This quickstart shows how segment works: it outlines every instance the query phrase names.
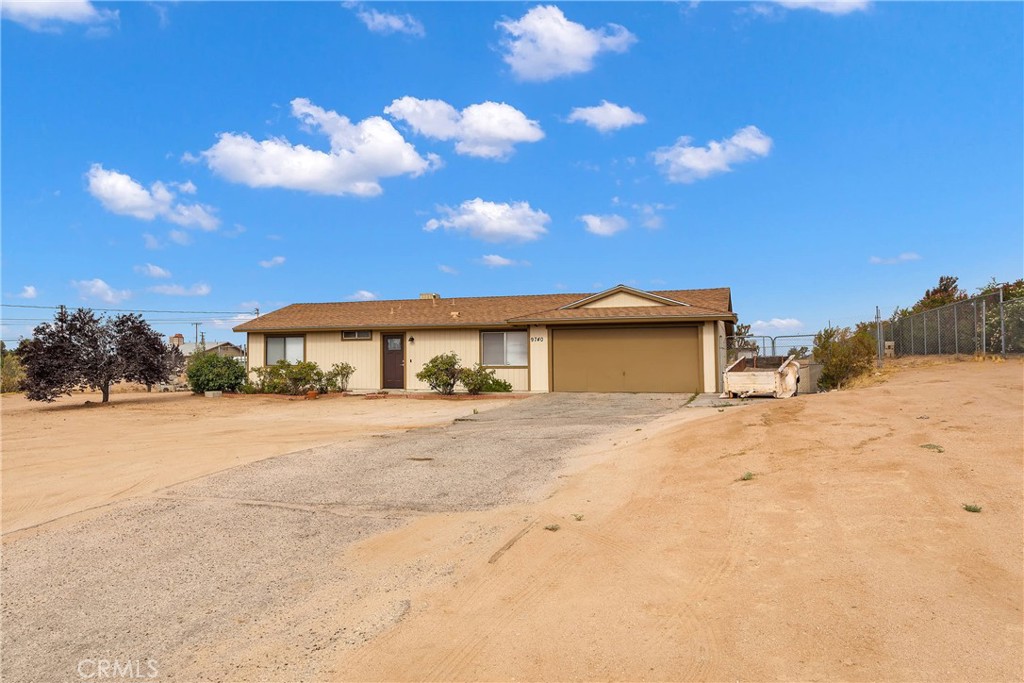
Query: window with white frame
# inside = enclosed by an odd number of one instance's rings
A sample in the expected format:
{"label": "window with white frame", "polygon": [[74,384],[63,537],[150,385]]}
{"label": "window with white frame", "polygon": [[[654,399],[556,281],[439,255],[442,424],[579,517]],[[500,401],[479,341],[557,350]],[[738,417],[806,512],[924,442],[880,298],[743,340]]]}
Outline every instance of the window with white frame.
{"label": "window with white frame", "polygon": [[304,337],[300,336],[268,336],[266,339],[266,365],[273,365],[282,360],[287,360],[290,364],[304,361]]}
{"label": "window with white frame", "polygon": [[482,332],[482,366],[528,366],[528,348],[527,331],[509,331],[507,332]]}

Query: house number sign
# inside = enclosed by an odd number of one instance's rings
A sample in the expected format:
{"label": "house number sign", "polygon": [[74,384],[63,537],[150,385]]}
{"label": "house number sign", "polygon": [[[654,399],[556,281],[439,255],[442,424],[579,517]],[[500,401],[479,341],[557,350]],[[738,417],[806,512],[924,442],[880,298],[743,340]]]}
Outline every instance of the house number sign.
{"label": "house number sign", "polygon": [[535,337],[531,337],[530,341],[533,342],[543,342],[545,337],[541,336],[537,336]]}

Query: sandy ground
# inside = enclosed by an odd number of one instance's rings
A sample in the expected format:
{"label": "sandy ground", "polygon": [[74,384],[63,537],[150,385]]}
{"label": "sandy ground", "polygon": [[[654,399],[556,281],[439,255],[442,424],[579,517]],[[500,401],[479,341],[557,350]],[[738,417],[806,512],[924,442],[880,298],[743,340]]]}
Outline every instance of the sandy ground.
{"label": "sandy ground", "polygon": [[[563,488],[539,505],[454,519],[431,517],[361,544],[353,553],[370,572],[411,554],[437,562],[456,553],[466,557],[461,570],[433,590],[412,596],[413,609],[397,628],[359,648],[340,653],[332,677],[349,680],[857,680],[1020,681],[1022,671],[1022,451],[1022,364],[1018,362],[927,365],[887,376],[881,386],[728,409],[715,418],[675,428],[667,417],[654,437],[626,446],[568,480]],[[458,527],[471,522],[501,525],[508,540],[528,530],[495,561],[493,548],[454,547]],[[965,512],[963,502],[982,506],[981,514]]]}
{"label": "sandy ground", "polygon": [[[590,407],[558,398],[529,399],[446,426],[375,438],[380,444],[333,445],[238,467],[152,496],[107,507],[102,516],[4,541],[4,680],[65,680],[82,654],[158,659],[161,679],[242,681],[349,680],[868,680],[1015,681],[1022,679],[1024,364],[1012,362],[923,364],[874,377],[875,387],[725,408],[688,408],[624,399]],[[965,502],[982,506],[977,514],[963,510]]]}
{"label": "sandy ground", "polygon": [[330,397],[310,401],[251,396],[208,399],[187,394],[115,393],[108,404],[101,404],[99,393],[64,397],[52,404],[33,403],[13,393],[2,396],[2,532],[6,534],[233,467],[273,456],[360,437],[446,423],[462,415],[507,404],[511,399],[488,399],[476,401],[416,400],[401,399],[367,400],[356,397]]}

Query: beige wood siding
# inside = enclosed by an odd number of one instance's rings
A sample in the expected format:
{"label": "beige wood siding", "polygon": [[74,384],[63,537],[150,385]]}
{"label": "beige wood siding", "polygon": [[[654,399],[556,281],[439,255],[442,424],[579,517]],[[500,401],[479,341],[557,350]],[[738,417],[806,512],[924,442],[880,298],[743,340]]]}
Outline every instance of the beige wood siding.
{"label": "beige wood siding", "polygon": [[247,338],[247,348],[248,352],[247,359],[247,364],[250,371],[254,368],[263,366],[265,357],[265,343],[263,334],[252,333],[248,333]]}
{"label": "beige wood siding", "polygon": [[630,392],[702,392],[704,375],[701,366],[701,326],[684,326],[580,328],[559,328],[552,331],[552,374],[554,391]]}
{"label": "beige wood siding", "polygon": [[717,391],[719,373],[716,368],[717,351],[716,338],[716,321],[707,321],[702,326],[702,354],[704,359],[703,368],[703,381],[704,391],[709,392]]}
{"label": "beige wood siding", "polygon": [[664,304],[641,297],[625,292],[618,292],[608,296],[586,304],[580,307],[582,308],[626,307],[640,307],[663,306]]}
{"label": "beige wood siding", "polygon": [[[406,389],[416,391],[430,391],[429,386],[419,380],[415,376],[432,357],[447,353],[456,353],[464,367],[471,367],[480,361],[480,334],[478,330],[410,330],[405,334],[406,366]],[[409,343],[410,336],[415,338],[415,343]]]}
{"label": "beige wood siding", "polygon": [[550,336],[548,326],[540,325],[530,326],[529,333],[529,359],[530,365],[529,390],[533,392],[549,392],[549,352]]}
{"label": "beige wood siding", "polygon": [[513,392],[524,392],[529,390],[530,372],[529,368],[520,368],[493,368],[496,378],[508,381],[512,386]]}
{"label": "beige wood siding", "polygon": [[305,360],[315,362],[322,370],[328,370],[336,363],[348,363],[354,367],[355,371],[349,381],[349,390],[378,390],[381,385],[381,349],[380,332],[373,331],[371,340],[343,340],[340,331],[330,332],[306,332]]}

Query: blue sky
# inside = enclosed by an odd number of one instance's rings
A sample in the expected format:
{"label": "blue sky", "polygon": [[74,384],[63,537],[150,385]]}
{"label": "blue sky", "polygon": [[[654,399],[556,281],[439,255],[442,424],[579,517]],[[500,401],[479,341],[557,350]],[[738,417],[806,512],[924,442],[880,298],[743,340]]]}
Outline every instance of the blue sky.
{"label": "blue sky", "polygon": [[421,292],[468,296],[598,290],[622,283],[645,289],[730,286],[739,319],[765,334],[811,333],[829,321],[850,324],[913,302],[943,274],[958,275],[964,287],[1021,277],[1024,266],[1024,6],[1019,3],[893,3],[852,2],[658,3],[30,3],[4,2],[2,29],[2,262],[3,340],[18,339],[47,311],[9,305],[57,305],[218,313],[149,314],[163,333],[193,333],[187,321],[200,320],[208,339],[231,339],[232,314],[300,302],[415,297]]}

